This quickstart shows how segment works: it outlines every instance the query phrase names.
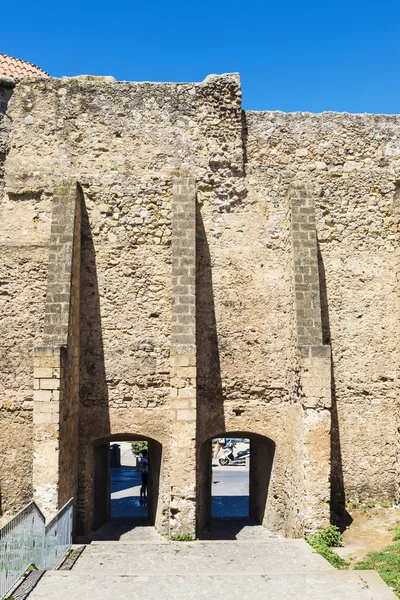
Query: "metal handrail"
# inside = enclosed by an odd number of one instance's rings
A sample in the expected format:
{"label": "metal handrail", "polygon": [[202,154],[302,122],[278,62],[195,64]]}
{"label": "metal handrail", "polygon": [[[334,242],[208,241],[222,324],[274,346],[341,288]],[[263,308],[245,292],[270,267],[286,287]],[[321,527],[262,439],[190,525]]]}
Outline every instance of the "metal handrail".
{"label": "metal handrail", "polygon": [[46,525],[43,514],[33,500],[0,528],[0,598],[4,598],[28,568],[32,565],[41,570],[56,568],[61,561],[71,545],[72,541],[73,502],[71,498]]}
{"label": "metal handrail", "polygon": [[45,518],[42,512],[35,502],[34,501],[30,501],[27,505],[23,507],[23,508],[7,521],[1,525],[0,530],[0,540],[1,538],[1,534],[3,530],[7,528],[10,524],[18,518],[24,513],[29,510],[33,505],[41,517],[44,523],[45,523]]}
{"label": "metal handrail", "polygon": [[34,502],[31,502],[20,511],[0,529],[0,597],[2,598],[14,585],[29,566],[33,564],[38,568],[42,568],[44,560],[45,528],[45,519],[40,510]]}
{"label": "metal handrail", "polygon": [[70,547],[72,539],[73,511],[73,499],[70,499],[49,522],[45,527],[45,570],[55,569],[59,564]]}

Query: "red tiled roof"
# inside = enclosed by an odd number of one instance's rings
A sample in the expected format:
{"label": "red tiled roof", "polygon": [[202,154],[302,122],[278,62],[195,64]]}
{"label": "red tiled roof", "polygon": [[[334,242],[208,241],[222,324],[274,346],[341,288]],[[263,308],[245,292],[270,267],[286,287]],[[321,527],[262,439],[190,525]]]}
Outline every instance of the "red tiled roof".
{"label": "red tiled roof", "polygon": [[31,63],[0,53],[0,75],[5,75],[11,77],[49,77],[49,74],[44,71],[35,65]]}

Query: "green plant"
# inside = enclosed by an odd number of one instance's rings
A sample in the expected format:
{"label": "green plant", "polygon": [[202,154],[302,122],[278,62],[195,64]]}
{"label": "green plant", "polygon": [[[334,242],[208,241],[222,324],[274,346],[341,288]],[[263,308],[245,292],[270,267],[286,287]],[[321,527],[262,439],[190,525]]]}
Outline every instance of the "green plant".
{"label": "green plant", "polygon": [[353,569],[360,570],[376,570],[388,586],[391,587],[395,594],[400,598],[400,520],[396,524],[393,534],[393,539],[396,543],[389,546],[378,552],[369,552],[364,560],[355,565]]}
{"label": "green plant", "polygon": [[308,536],[309,539],[317,543],[325,545],[328,547],[337,547],[341,545],[342,541],[342,536],[338,527],[334,525],[330,525],[326,527],[326,528]]}
{"label": "green plant", "polygon": [[359,570],[376,570],[387,585],[391,587],[398,597],[400,597],[400,543],[397,543],[386,548],[380,552],[370,552],[364,560],[354,566],[354,569]]}
{"label": "green plant", "polygon": [[399,541],[400,539],[400,522],[397,522],[395,527],[393,537],[393,541]]}
{"label": "green plant", "polygon": [[135,441],[131,443],[132,448],[132,452],[135,454],[139,454],[144,450],[148,450],[148,442],[146,441]]}
{"label": "green plant", "polygon": [[194,541],[194,539],[192,535],[188,534],[185,534],[181,535],[174,535],[169,537],[170,541],[178,541],[187,542]]}
{"label": "green plant", "polygon": [[344,560],[335,553],[331,548],[340,546],[342,542],[342,536],[337,526],[333,525],[329,525],[324,529],[305,537],[306,540],[314,549],[317,552],[331,564],[336,568],[343,568],[348,564]]}
{"label": "green plant", "polygon": [[[362,509],[363,513],[367,511],[367,509],[372,509],[377,507],[376,503],[372,502],[347,501],[345,506],[349,509]],[[387,506],[382,505],[386,503],[382,503],[381,506],[384,507],[388,508],[392,506],[392,503],[387,503],[386,502]]]}

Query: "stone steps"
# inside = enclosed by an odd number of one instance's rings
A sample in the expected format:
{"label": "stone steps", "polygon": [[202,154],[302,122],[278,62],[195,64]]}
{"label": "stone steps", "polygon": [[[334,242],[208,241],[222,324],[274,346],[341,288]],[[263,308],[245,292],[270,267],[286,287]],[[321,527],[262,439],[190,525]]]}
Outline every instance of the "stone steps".
{"label": "stone steps", "polygon": [[278,571],[267,571],[261,574],[235,572],[228,575],[224,573],[175,574],[146,573],[133,575],[117,575],[113,573],[94,570],[86,573],[47,572],[29,596],[29,600],[116,600],[130,600],[141,599],[154,600],[173,600],[180,598],[199,600],[217,597],[228,597],[234,600],[386,600],[396,600],[395,596],[374,571]]}
{"label": "stone steps", "polygon": [[271,538],[267,540],[172,542],[94,542],[87,546],[71,571],[55,571],[47,572],[29,596],[29,600],[131,600],[139,599],[154,600],[173,600],[180,598],[199,600],[224,597],[234,600],[394,600],[395,596],[374,571],[337,571],[319,555],[303,540],[288,540]]}
{"label": "stone steps", "polygon": [[87,546],[83,554],[74,567],[74,572],[80,572],[88,569],[107,570],[120,574],[139,574],[150,570],[159,573],[181,573],[212,572],[219,573],[241,571],[262,572],[275,569],[296,570],[310,569],[321,570],[332,570],[333,568],[302,539],[296,540],[273,539],[266,541],[222,541],[218,542],[198,541],[194,542],[138,543],[127,544],[121,543],[98,542]]}

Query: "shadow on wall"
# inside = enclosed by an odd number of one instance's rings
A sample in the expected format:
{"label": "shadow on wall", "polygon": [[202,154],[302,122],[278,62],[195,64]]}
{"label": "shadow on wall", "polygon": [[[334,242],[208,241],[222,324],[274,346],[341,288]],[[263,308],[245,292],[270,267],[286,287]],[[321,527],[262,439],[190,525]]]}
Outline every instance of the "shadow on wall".
{"label": "shadow on wall", "polygon": [[[4,183],[3,185],[4,168],[4,164],[6,157],[8,149],[9,137],[4,126],[4,122],[9,100],[10,100],[13,90],[1,87],[0,90],[0,132],[5,132],[0,134],[0,202],[2,201],[3,195]],[[2,501],[1,478],[0,481],[0,516],[2,513]]]}
{"label": "shadow on wall", "polygon": [[243,177],[246,177],[247,153],[248,128],[247,122],[246,113],[246,112],[247,111],[242,110],[241,114],[242,134],[242,145],[243,167]]}
{"label": "shadow on wall", "polygon": [[276,445],[274,441],[264,436],[255,434],[250,434],[250,465],[249,488],[249,516],[259,523],[266,527],[273,528],[273,516],[272,512],[267,510],[267,504],[270,484],[276,449]]}
{"label": "shadow on wall", "polygon": [[[339,422],[335,383],[333,357],[334,355],[332,351],[331,386],[332,403],[331,414],[331,457],[330,488],[331,492],[330,503],[330,516],[331,522],[336,523],[343,532],[351,523],[352,518],[346,509],[346,503],[341,448]],[[331,344],[331,338],[328,301],[325,270],[322,256],[319,244],[318,245],[318,258],[320,289],[323,344]]]}
{"label": "shadow on wall", "polygon": [[196,333],[197,359],[197,489],[197,532],[202,531],[211,518],[211,503],[207,500],[210,493],[212,475],[211,470],[211,439],[206,442],[206,450],[202,441],[208,437],[208,431],[225,431],[225,424],[220,365],[220,360],[216,322],[210,253],[199,205],[197,203],[196,208]]}
{"label": "shadow on wall", "polygon": [[81,346],[80,351],[80,401],[79,424],[79,445],[80,449],[77,530],[81,535],[90,529],[103,523],[109,516],[108,488],[109,484],[108,449],[107,442],[100,446],[87,445],[95,437],[102,437],[110,434],[109,399],[105,367],[99,292],[98,286],[95,250],[87,210],[83,200],[82,213],[81,246],[81,284],[80,317]]}

